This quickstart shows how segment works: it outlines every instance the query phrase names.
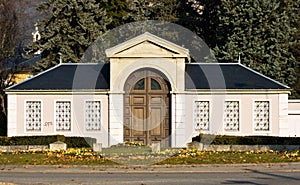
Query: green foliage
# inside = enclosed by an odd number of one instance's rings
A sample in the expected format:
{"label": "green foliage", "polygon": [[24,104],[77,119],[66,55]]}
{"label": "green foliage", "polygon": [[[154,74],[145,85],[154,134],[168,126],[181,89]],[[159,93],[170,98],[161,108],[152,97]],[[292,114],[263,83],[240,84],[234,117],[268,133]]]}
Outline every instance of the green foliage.
{"label": "green foliage", "polygon": [[97,142],[94,138],[84,137],[66,137],[62,135],[54,135],[52,136],[26,136],[6,137],[0,137],[0,145],[48,145],[57,141],[61,141],[66,143],[68,148],[76,148],[87,147],[91,147],[93,143]]}
{"label": "green foliage", "polygon": [[43,19],[41,33],[42,39],[32,45],[30,49],[33,51],[40,49],[42,52],[43,59],[36,67],[36,72],[42,71],[57,64],[61,61],[67,63],[73,63],[80,62],[81,57],[84,52],[94,40],[98,38],[101,34],[107,30],[107,26],[111,23],[111,19],[107,15],[106,10],[102,7],[105,5],[103,0],[48,0],[40,5],[39,10],[42,11],[47,12],[51,15],[44,20]]}
{"label": "green foliage", "polygon": [[299,66],[291,51],[291,47],[298,42],[295,38],[297,30],[296,24],[299,22],[299,1],[297,2],[290,0],[283,1],[279,0],[221,0],[221,5],[218,10],[219,24],[217,28],[217,45],[214,49],[216,55],[219,62],[233,62],[237,61],[238,53],[241,53],[242,63],[258,71],[263,74],[289,86],[293,86],[296,81],[296,70]]}
{"label": "green foliage", "polygon": [[[256,70],[261,73],[293,88],[296,86],[297,78],[299,83],[299,60],[295,58],[299,44],[299,40],[296,36],[297,30],[299,33],[300,4],[299,0],[249,0],[201,0],[197,1],[181,0],[171,0],[162,2],[154,0],[150,1],[144,0],[137,3],[131,7],[134,21],[146,20],[153,19],[173,22],[181,25],[189,29],[201,37],[206,43],[213,50],[218,62],[238,62],[239,52],[241,55],[242,63]],[[294,90],[292,96],[298,95]]]}
{"label": "green foliage", "polygon": [[129,4],[127,1],[121,0],[106,0],[108,1],[104,1],[104,5],[102,6],[106,11],[108,17],[112,19],[111,23],[107,26],[108,29],[112,29],[124,24],[128,22],[129,20],[125,18],[128,17],[129,8]]}
{"label": "green foliage", "polygon": [[82,148],[86,147],[84,148],[92,147],[94,142],[95,143],[96,143],[96,139],[87,137],[66,137],[65,140],[66,145],[67,143],[67,147],[72,148]]}
{"label": "green foliage", "polygon": [[178,12],[180,5],[180,1],[178,0],[163,0],[165,1],[157,0],[140,0],[138,1],[132,1],[129,5],[129,13],[127,17],[127,18],[130,22],[135,21],[156,20],[171,22],[175,22],[178,20],[178,16],[179,12]]}
{"label": "green foliage", "polygon": [[[237,62],[239,53],[241,54],[242,63],[269,77],[292,87],[297,86],[297,77],[299,83],[299,59],[296,59],[299,45],[299,38],[296,37],[296,33],[299,32],[300,5],[299,0],[216,0],[200,0],[196,1],[186,0],[168,0],[164,1],[156,0],[127,1],[117,0],[48,0],[40,6],[40,11],[47,12],[51,15],[43,21],[41,35],[42,33],[42,40],[31,46],[32,52],[40,48],[43,52],[43,60],[37,67],[36,72],[42,71],[57,64],[61,58],[63,62],[79,62],[82,55],[94,40],[105,31],[129,22],[149,20],[156,20],[172,22],[182,25],[200,36],[214,52],[218,62]],[[174,33],[170,33],[171,37],[176,37]],[[295,91],[292,96],[296,96]],[[138,28],[132,28],[133,31]],[[90,62],[99,62],[93,60]]]}
{"label": "green foliage", "polygon": [[198,136],[193,138],[193,141],[197,141],[205,144],[224,145],[299,145],[300,141],[300,137],[285,137],[265,136],[237,136],[217,135],[205,134],[201,134]]}

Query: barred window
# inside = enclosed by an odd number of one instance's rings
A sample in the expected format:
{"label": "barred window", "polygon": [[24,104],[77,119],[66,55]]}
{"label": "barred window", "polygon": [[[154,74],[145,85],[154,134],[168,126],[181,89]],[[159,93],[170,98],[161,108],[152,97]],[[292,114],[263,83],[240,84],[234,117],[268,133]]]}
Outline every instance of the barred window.
{"label": "barred window", "polygon": [[239,122],[239,102],[237,101],[225,101],[224,119],[224,130],[227,131],[239,131],[240,127]]}
{"label": "barred window", "polygon": [[209,101],[195,101],[194,104],[194,121],[195,129],[198,130],[209,130]]}
{"label": "barred window", "polygon": [[87,131],[97,131],[101,130],[101,102],[99,101],[86,101],[85,104],[85,126]]}
{"label": "barred window", "polygon": [[69,101],[57,101],[56,104],[56,131],[71,131],[71,102]]}
{"label": "barred window", "polygon": [[269,101],[255,101],[254,104],[254,127],[255,131],[269,131],[270,129],[270,108]]}
{"label": "barred window", "polygon": [[26,106],[25,111],[26,111],[25,116],[26,116],[25,120],[26,124],[26,131],[41,131],[41,101],[26,101],[25,106]]}

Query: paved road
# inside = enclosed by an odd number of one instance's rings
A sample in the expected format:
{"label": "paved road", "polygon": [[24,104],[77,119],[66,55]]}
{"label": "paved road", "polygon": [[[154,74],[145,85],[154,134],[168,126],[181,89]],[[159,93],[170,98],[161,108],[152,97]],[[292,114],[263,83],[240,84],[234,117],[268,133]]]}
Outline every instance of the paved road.
{"label": "paved road", "polygon": [[263,173],[259,172],[243,173],[200,173],[172,174],[168,173],[154,174],[52,174],[32,173],[28,174],[20,173],[12,173],[0,174],[1,181],[3,182],[17,184],[40,184],[38,185],[47,184],[86,184],[117,185],[162,185],[160,184],[169,185],[184,185],[205,184],[209,184],[213,185],[218,184],[254,184],[258,185],[269,184],[280,184],[284,185],[289,184],[299,184],[300,180],[300,173]]}
{"label": "paved road", "polygon": [[300,164],[283,164],[269,165],[219,165],[197,166],[169,166],[163,167],[159,166],[151,167],[105,167],[101,166],[95,167],[71,166],[73,167],[65,166],[0,166],[0,185],[9,184],[36,184],[40,185],[53,184],[90,184],[113,185],[156,185],[160,184],[167,185],[181,185],[204,184],[248,184],[252,185],[279,184],[300,184]]}

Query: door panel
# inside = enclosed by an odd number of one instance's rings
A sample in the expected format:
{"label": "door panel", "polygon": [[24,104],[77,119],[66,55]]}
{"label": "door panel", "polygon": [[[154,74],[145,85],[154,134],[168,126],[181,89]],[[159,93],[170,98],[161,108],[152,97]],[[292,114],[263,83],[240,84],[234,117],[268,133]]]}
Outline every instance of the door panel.
{"label": "door panel", "polygon": [[146,96],[138,95],[134,96],[132,96],[132,104],[135,105],[146,105]]}
{"label": "door panel", "polygon": [[161,124],[162,124],[164,119],[163,118],[163,110],[162,112],[161,107],[151,107],[150,112],[150,117],[148,125],[149,125],[148,129],[150,130],[150,136],[160,136],[161,134]]}

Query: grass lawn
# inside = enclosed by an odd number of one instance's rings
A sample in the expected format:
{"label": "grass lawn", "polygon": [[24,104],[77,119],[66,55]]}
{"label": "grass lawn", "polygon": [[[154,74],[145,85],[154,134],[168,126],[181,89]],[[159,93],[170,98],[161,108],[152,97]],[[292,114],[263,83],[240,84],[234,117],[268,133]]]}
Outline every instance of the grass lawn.
{"label": "grass lawn", "polygon": [[300,156],[299,151],[289,152],[268,151],[262,152],[263,151],[244,152],[240,151],[232,152],[225,152],[203,151],[179,149],[165,149],[158,153],[152,153],[149,147],[133,146],[126,147],[122,146],[107,149],[103,149],[102,153],[93,152],[89,149],[69,149],[65,151],[60,151],[22,152],[4,152],[0,153],[0,164],[5,165],[10,164],[33,165],[102,165],[125,164],[161,164],[159,165],[168,164],[222,164],[251,163],[265,163],[288,162],[300,162]]}

